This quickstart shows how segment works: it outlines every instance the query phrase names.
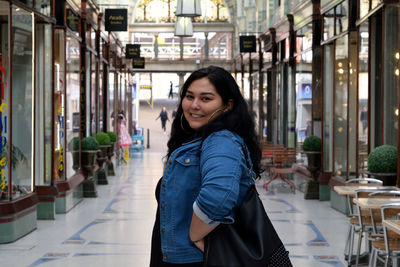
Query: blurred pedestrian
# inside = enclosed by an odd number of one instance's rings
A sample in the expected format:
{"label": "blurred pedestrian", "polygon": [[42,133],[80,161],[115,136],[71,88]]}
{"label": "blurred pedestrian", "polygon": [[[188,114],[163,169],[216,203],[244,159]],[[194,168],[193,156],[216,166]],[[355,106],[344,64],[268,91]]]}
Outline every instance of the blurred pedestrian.
{"label": "blurred pedestrian", "polygon": [[156,119],[156,121],[159,117],[161,121],[162,130],[164,131],[164,134],[166,134],[166,125],[167,119],[169,122],[168,113],[166,110],[166,107],[163,107],[159,115]]}

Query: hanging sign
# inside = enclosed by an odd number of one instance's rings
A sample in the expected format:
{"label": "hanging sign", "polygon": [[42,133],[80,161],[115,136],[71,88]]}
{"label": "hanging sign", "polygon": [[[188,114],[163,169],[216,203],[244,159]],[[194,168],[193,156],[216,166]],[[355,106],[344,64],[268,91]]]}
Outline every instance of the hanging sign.
{"label": "hanging sign", "polygon": [[241,53],[252,52],[256,52],[256,37],[254,36],[240,36],[240,51]]}
{"label": "hanging sign", "polygon": [[133,68],[137,68],[144,69],[145,67],[145,58],[143,57],[139,57],[137,58],[133,58],[132,66]]}
{"label": "hanging sign", "polygon": [[140,45],[138,44],[126,44],[126,57],[127,59],[131,59],[136,57],[140,57]]}
{"label": "hanging sign", "polygon": [[127,9],[105,9],[105,30],[108,31],[127,31]]}

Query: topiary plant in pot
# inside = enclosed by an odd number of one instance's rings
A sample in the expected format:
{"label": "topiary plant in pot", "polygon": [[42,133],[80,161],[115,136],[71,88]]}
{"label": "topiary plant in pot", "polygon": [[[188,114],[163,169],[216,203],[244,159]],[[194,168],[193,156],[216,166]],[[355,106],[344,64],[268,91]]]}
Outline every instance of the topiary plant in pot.
{"label": "topiary plant in pot", "polygon": [[115,144],[117,140],[117,136],[116,133],[112,132],[113,131],[110,131],[106,132],[107,134],[110,138],[111,146],[108,151],[108,157],[111,158],[113,156],[115,148]]}
{"label": "topiary plant in pot", "polygon": [[81,160],[82,168],[90,172],[93,168],[96,158],[99,147],[99,144],[96,139],[90,136],[82,139],[81,145],[82,155],[81,153],[82,157]]}
{"label": "topiary plant in pot", "polygon": [[308,136],[304,141],[303,146],[303,150],[307,157],[308,164],[307,169],[310,171],[312,179],[308,181],[304,196],[305,199],[319,199],[319,193],[318,172],[321,167],[321,138],[317,136]]}
{"label": "topiary plant in pot", "polygon": [[383,145],[379,146],[372,150],[368,157],[368,169],[367,174],[372,176],[383,181],[383,185],[396,185],[397,169],[397,147],[390,145]]}
{"label": "topiary plant in pot", "polygon": [[104,132],[100,132],[96,134],[96,140],[98,141],[99,145],[98,160],[98,161],[102,161],[98,164],[101,166],[102,162],[106,160],[107,154],[108,154],[108,150],[110,146],[110,142],[111,142],[110,138],[108,134]]}

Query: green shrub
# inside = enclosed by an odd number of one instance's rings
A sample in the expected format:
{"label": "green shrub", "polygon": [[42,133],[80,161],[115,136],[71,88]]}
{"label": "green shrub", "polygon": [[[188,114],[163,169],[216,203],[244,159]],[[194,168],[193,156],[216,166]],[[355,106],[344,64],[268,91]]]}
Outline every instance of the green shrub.
{"label": "green shrub", "polygon": [[99,142],[93,137],[89,136],[82,139],[82,144],[81,142],[82,150],[86,151],[91,150],[98,150],[99,144]]}
{"label": "green shrub", "polygon": [[368,158],[368,170],[373,173],[396,173],[397,171],[397,149],[395,146],[387,145],[377,146],[369,155]]}
{"label": "green shrub", "polygon": [[79,137],[73,137],[69,143],[68,146],[69,150],[74,151],[78,151],[79,149],[79,139],[80,141]]}
{"label": "green shrub", "polygon": [[117,137],[116,133],[109,131],[107,133],[110,138],[111,143],[112,142],[116,142],[117,141]]}
{"label": "green shrub", "polygon": [[100,132],[96,134],[96,140],[98,141],[99,145],[109,145],[111,141],[110,142],[110,138],[108,134],[104,132]]}
{"label": "green shrub", "polygon": [[303,150],[306,151],[320,152],[321,150],[321,138],[317,136],[308,136],[304,141],[303,146]]}

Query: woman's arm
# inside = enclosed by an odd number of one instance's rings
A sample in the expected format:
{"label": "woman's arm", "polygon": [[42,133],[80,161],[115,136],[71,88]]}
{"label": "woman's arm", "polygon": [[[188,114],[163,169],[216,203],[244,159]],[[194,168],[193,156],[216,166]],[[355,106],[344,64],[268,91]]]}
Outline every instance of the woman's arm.
{"label": "woman's arm", "polygon": [[203,252],[204,252],[204,237],[212,231],[216,226],[211,226],[205,223],[194,213],[193,212],[189,233],[189,237],[192,242]]}

